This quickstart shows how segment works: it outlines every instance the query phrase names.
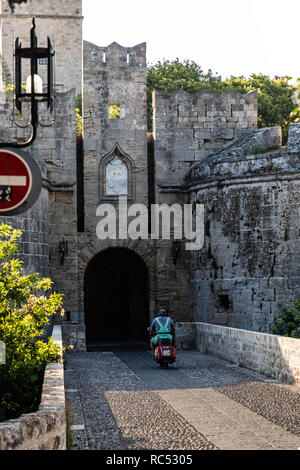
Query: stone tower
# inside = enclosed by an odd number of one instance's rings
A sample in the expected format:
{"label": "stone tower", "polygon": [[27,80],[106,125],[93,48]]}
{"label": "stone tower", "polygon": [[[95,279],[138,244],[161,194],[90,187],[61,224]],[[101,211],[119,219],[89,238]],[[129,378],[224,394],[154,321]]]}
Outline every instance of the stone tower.
{"label": "stone tower", "polygon": [[[82,0],[67,0],[63,1],[57,0],[28,0],[26,4],[16,5],[14,14],[12,14],[7,0],[0,0],[2,42],[2,49],[1,53],[6,65],[8,75],[7,79],[12,81],[13,75],[13,61],[14,41],[17,36],[25,48],[29,41],[29,33],[33,17],[36,17],[36,30],[40,45],[45,45],[47,40],[48,35],[56,52],[55,61],[55,80],[58,91],[63,92],[75,88],[77,93],[81,92],[82,84]],[[39,67],[39,72],[43,77],[43,68],[47,68],[41,61]]]}
{"label": "stone tower", "polygon": [[[106,47],[99,47],[84,40],[84,91],[83,96],[84,118],[84,174],[82,202],[84,206],[84,226],[78,234],[78,301],[79,311],[84,311],[85,320],[88,336],[96,331],[108,331],[108,335],[122,325],[124,335],[129,324],[135,325],[133,334],[145,336],[146,329],[149,319],[149,307],[147,299],[151,293],[147,292],[147,254],[154,253],[150,245],[139,240],[130,240],[127,236],[120,240],[98,240],[96,233],[96,227],[99,219],[96,215],[96,210],[100,203],[110,203],[117,208],[120,195],[126,196],[129,205],[138,202],[148,206],[147,124],[146,105],[146,43],[126,48],[114,42]],[[130,291],[136,294],[125,295]]]}
{"label": "stone tower", "polygon": [[[32,18],[35,17],[38,45],[46,46],[48,35],[55,50],[55,81],[56,85],[55,112],[51,118],[52,124],[48,127],[39,126],[36,141],[30,146],[23,150],[39,164],[43,180],[42,190],[39,199],[30,210],[17,217],[1,217],[0,221],[21,229],[23,233],[20,245],[20,257],[24,262],[24,268],[29,272],[37,271],[42,275],[50,275],[55,283],[55,289],[59,290],[62,286],[62,280],[66,280],[66,271],[70,271],[70,264],[75,265],[71,256],[67,263],[61,264],[59,252],[59,243],[64,240],[69,243],[69,251],[75,255],[76,250],[76,156],[75,96],[82,91],[82,0],[68,0],[64,2],[40,0],[28,0],[27,4],[17,5],[13,15],[7,1],[3,0],[0,4],[0,12],[2,48],[2,70],[5,74],[6,82],[13,83],[13,66],[14,38],[19,36],[23,48],[29,45]],[[30,134],[30,128],[19,128],[12,114],[13,96],[8,94],[1,103],[0,142],[13,142],[27,140]],[[46,64],[38,63],[38,73],[45,78]],[[49,118],[41,105],[39,115],[40,119]],[[76,271],[74,275],[77,280]]]}

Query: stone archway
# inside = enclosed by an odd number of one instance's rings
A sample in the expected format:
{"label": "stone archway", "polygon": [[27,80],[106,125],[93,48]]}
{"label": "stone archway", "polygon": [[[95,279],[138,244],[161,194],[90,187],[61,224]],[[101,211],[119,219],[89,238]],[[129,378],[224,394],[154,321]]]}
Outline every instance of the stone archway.
{"label": "stone archway", "polygon": [[99,342],[116,341],[142,341],[147,339],[146,329],[149,324],[149,290],[148,269],[142,258],[130,249],[118,247],[110,247],[95,255],[90,261],[86,269],[84,279],[84,304],[87,345]]}

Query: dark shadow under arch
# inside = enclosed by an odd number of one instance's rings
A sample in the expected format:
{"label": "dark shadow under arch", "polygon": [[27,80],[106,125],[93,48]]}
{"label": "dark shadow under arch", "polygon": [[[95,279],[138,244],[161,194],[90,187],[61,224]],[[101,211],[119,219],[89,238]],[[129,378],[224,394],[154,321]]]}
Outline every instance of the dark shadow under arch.
{"label": "dark shadow under arch", "polygon": [[84,283],[84,296],[85,312],[86,334],[87,344],[110,341],[144,341],[147,337],[146,329],[149,323],[148,276],[147,267],[141,257],[131,250],[124,248],[108,248],[93,257],[86,269]]}

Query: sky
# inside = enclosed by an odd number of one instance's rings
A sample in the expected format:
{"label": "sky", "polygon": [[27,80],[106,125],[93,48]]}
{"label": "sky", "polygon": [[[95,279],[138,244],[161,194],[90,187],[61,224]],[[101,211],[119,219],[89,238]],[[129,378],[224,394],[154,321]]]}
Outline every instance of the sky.
{"label": "sky", "polygon": [[205,72],[210,69],[224,78],[228,76],[248,76],[252,73],[261,73],[273,76],[290,75],[294,80],[300,76],[300,39],[299,30],[300,4],[299,0],[144,0],[83,0],[83,38],[100,46],[105,46],[115,41],[127,48],[143,42],[147,42],[147,62],[152,63],[165,59],[171,60],[176,58],[193,60],[199,64]]}

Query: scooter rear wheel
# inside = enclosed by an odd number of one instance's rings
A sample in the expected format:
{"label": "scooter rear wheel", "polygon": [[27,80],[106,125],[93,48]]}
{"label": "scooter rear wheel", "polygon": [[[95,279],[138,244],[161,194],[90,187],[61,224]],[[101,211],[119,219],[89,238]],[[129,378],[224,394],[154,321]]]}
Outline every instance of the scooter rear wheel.
{"label": "scooter rear wheel", "polygon": [[161,368],[167,369],[168,367],[168,363],[166,362],[161,362],[160,365]]}

